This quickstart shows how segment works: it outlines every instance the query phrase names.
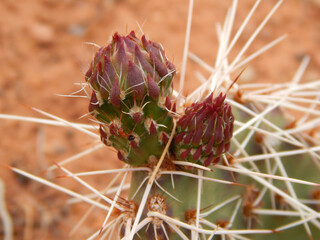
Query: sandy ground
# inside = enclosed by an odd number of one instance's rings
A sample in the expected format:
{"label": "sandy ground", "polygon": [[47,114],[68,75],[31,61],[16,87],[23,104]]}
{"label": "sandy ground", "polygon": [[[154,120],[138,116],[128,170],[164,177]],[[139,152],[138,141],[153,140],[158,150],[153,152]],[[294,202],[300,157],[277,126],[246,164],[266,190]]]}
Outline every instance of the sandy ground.
{"label": "sandy ground", "polygon": [[[35,107],[70,121],[85,123],[91,123],[86,117],[80,119],[87,111],[88,100],[80,98],[67,98],[56,94],[68,94],[79,89],[75,83],[83,82],[85,73],[96,47],[91,44],[106,45],[114,32],[127,33],[132,29],[139,32],[139,25],[151,40],[161,42],[165,48],[167,55],[174,63],[179,71],[182,63],[183,47],[188,7],[187,0],[150,0],[97,0],[87,1],[83,0],[43,1],[30,0],[20,1],[1,0],[0,5],[0,113],[34,117],[44,117],[29,107]],[[82,227],[72,236],[67,235],[89,207],[85,204],[66,205],[67,196],[14,173],[5,165],[10,165],[47,178],[81,193],[89,193],[82,186],[64,178],[55,178],[63,172],[44,172],[50,165],[98,144],[95,139],[72,129],[8,120],[0,120],[0,178],[4,181],[6,190],[5,201],[14,225],[15,239],[83,239],[99,229],[106,214],[100,210],[94,210]],[[279,9],[249,51],[252,52],[283,34],[288,34],[287,39],[248,65],[245,73],[241,81],[257,81],[280,82],[290,80],[304,55],[311,56],[311,62],[304,77],[304,81],[320,78],[320,23],[318,19],[320,15],[320,4],[318,0],[287,0]],[[217,49],[216,21],[223,22],[227,9],[232,1],[208,0],[197,0],[195,3],[190,45],[191,51],[213,66]],[[113,151],[104,148],[88,156],[67,167],[73,171],[78,171],[119,168],[123,164],[117,160]],[[264,0],[258,9],[250,24],[231,55],[236,54],[276,1],[272,0]],[[249,11],[254,2],[253,0],[240,0],[235,26],[238,27]],[[194,74],[200,68],[195,64],[188,61],[187,84],[186,93],[198,84]],[[84,178],[91,184],[102,190],[114,176],[101,176],[94,178]],[[4,231],[0,222],[0,239]]]}

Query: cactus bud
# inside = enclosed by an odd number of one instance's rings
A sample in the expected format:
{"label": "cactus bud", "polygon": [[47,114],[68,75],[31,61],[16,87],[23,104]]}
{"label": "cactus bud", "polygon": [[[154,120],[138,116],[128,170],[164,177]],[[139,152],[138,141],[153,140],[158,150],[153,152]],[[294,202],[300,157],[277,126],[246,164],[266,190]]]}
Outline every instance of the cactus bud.
{"label": "cactus bud", "polygon": [[[150,155],[160,157],[173,127],[173,121],[172,116],[168,114],[171,109],[171,103],[169,97],[166,105],[170,104],[170,108],[167,109],[162,102],[172,91],[172,79],[175,73],[175,69],[172,63],[166,58],[165,53],[160,44],[147,40],[144,35],[140,41],[133,31],[128,36],[122,36],[117,33],[114,34],[111,43],[106,47],[100,48],[96,54],[85,77],[87,82],[93,90],[89,108],[90,112],[99,120],[102,126],[100,132],[104,143],[111,145],[117,149],[119,159],[131,164],[136,165],[147,163]],[[141,136],[135,140],[130,142],[130,136]],[[158,132],[159,126],[165,126]]]}
{"label": "cactus bud", "polygon": [[175,136],[175,154],[178,159],[186,161],[195,162],[208,166],[212,163],[216,163],[219,161],[221,154],[222,154],[229,150],[230,144],[230,140],[232,136],[234,118],[232,114],[230,105],[224,101],[226,96],[221,94],[217,97],[213,99],[213,93],[204,100],[193,104],[185,110],[185,114],[177,121],[177,132]]}

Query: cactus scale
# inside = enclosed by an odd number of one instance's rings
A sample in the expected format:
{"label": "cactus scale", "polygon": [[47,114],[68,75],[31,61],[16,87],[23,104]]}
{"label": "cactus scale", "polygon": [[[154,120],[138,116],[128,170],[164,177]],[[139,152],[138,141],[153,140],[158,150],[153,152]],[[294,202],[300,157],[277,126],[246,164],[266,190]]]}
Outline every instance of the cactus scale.
{"label": "cactus scale", "polygon": [[[236,142],[240,143],[248,137],[248,141],[242,152],[253,156],[263,153],[272,153],[272,148],[278,152],[302,149],[291,143],[284,143],[267,134],[271,127],[263,121],[255,127],[261,130],[253,135],[250,127],[233,138],[233,132],[240,128],[234,121],[245,123],[253,117],[248,113],[228,102],[232,101],[244,105],[253,112],[262,111],[268,107],[241,98],[239,91],[215,92],[185,108],[177,109],[172,92],[172,81],[175,74],[175,67],[167,58],[160,44],[147,40],[145,36],[140,39],[132,32],[125,37],[115,33],[110,44],[97,52],[86,75],[86,80],[93,90],[88,110],[99,122],[102,142],[118,150],[118,158],[133,167],[140,166],[148,167],[150,172],[138,171],[132,172],[130,193],[128,199],[122,201],[134,203],[130,209],[132,222],[143,198],[148,179],[155,168],[169,139],[176,121],[177,127],[172,141],[148,196],[147,203],[142,213],[141,220],[151,218],[150,223],[140,229],[133,239],[181,239],[181,235],[194,239],[192,231],[182,227],[173,228],[168,221],[148,214],[156,212],[189,225],[212,231],[227,229],[234,230],[263,229],[267,232],[263,234],[243,235],[251,239],[309,239],[306,228],[310,229],[313,239],[320,239],[320,230],[316,226],[320,217],[314,219],[315,223],[301,224],[283,231],[277,230],[281,225],[305,219],[298,216],[280,216],[259,214],[259,209],[291,211],[299,212],[301,210],[284,195],[273,191],[262,182],[256,181],[252,176],[223,169],[226,165],[265,173],[271,172],[276,175],[318,183],[320,179],[317,168],[310,163],[310,155],[306,153],[279,159],[268,158],[252,162],[242,162]],[[282,190],[292,199],[319,199],[319,186],[313,186],[287,182],[283,180],[263,178],[264,181]],[[282,130],[290,125],[280,108],[275,108],[263,117]],[[190,176],[196,176],[200,171],[207,180],[201,180],[202,187],[200,209],[197,214],[198,179]],[[239,234],[217,234],[211,239],[242,239]],[[197,167],[184,167],[177,162],[192,163],[213,169],[213,171],[198,170]],[[123,222],[119,228],[119,238],[124,237],[126,230]],[[308,209],[303,211],[312,211],[317,214],[315,205],[307,205]],[[209,211],[227,201],[226,205],[214,211]],[[308,147],[313,147],[313,142],[307,142]],[[173,170],[175,174],[164,174]],[[223,179],[224,183],[214,181]],[[200,214],[198,223],[196,215]],[[294,139],[303,137],[297,135]],[[234,212],[237,205],[239,210]]]}

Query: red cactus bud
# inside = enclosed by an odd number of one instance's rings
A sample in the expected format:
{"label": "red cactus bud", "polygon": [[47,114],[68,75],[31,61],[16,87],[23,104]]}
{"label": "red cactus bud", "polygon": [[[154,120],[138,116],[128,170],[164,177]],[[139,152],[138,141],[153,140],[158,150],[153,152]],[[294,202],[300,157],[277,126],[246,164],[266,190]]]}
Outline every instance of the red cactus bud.
{"label": "red cactus bud", "polygon": [[174,137],[175,144],[176,143],[180,143],[185,135],[186,133],[187,132],[182,132],[178,134]]}
{"label": "red cactus bud", "polygon": [[95,66],[99,61],[99,60],[104,53],[106,49],[106,47],[102,47],[96,52],[93,62]]}
{"label": "red cactus bud", "polygon": [[223,153],[224,148],[225,144],[226,143],[222,142],[218,145],[216,152],[216,155],[219,156]]}
{"label": "red cactus bud", "polygon": [[201,111],[201,112],[198,113],[196,119],[195,118],[196,123],[200,123],[201,122],[207,117],[208,109],[209,108],[205,108],[205,105],[204,107]]}
{"label": "red cactus bud", "polygon": [[214,128],[217,115],[216,111],[212,116],[211,115],[207,121],[207,126],[203,135],[203,138],[202,139],[204,143],[207,143],[210,139],[213,134],[213,130]]}
{"label": "red cactus bud", "polygon": [[149,128],[150,135],[152,135],[156,133],[157,131],[156,127],[153,120],[151,120],[150,129]]}
{"label": "red cactus bud", "polygon": [[224,136],[223,135],[223,128],[222,117],[219,117],[216,125],[215,134],[215,144],[217,144],[221,143],[221,140],[222,142]]}
{"label": "red cactus bud", "polygon": [[[106,138],[101,131],[102,137],[115,147],[121,151],[118,153],[126,156],[120,158],[131,164],[138,164],[147,163],[150,155],[154,154],[158,158],[159,153],[168,141],[168,137],[173,125],[173,117],[169,113],[158,101],[160,94],[162,98],[166,98],[172,91],[172,78],[174,73],[166,75],[169,71],[174,71],[174,67],[172,63],[168,61],[161,45],[148,40],[144,36],[139,40],[133,31],[126,36],[121,36],[117,33],[115,33],[110,44],[106,47],[101,48],[96,54],[86,74],[85,79],[95,92],[92,95],[89,108],[94,116],[99,116],[98,120],[104,122],[108,128],[106,134],[115,136]],[[131,153],[126,153],[128,147],[122,140],[128,136],[130,137],[129,132],[141,137],[141,141],[129,141],[132,149],[137,148]],[[119,119],[114,119],[120,117],[125,129],[121,129]],[[167,104],[169,110],[174,110],[172,105],[170,101]]]}
{"label": "red cactus bud", "polygon": [[150,75],[148,75],[147,79],[147,83],[148,93],[150,97],[154,99],[158,99],[160,91],[160,88],[159,87]]}
{"label": "red cactus bud", "polygon": [[180,157],[183,159],[187,158],[191,150],[192,149],[188,149],[184,151],[180,154]]}
{"label": "red cactus bud", "polygon": [[[211,94],[204,100],[198,103],[194,103],[185,110],[185,114],[178,120],[177,124],[178,126],[176,136],[180,136],[179,133],[186,132],[183,143],[178,141],[176,144],[175,149],[176,153],[180,153],[181,149],[190,148],[193,152],[194,150],[193,159],[195,161],[200,159],[203,164],[207,165],[222,154],[229,150],[230,146],[230,140],[232,136],[234,118],[232,114],[231,107],[225,100],[226,95],[221,93],[221,94],[213,100],[213,94]],[[177,154],[175,155],[179,157],[181,155]],[[201,152],[199,149],[201,146]],[[186,147],[189,143],[190,145]]]}
{"label": "red cactus bud", "polygon": [[172,109],[171,110],[172,112],[176,112],[176,103],[174,103]]}
{"label": "red cactus bud", "polygon": [[97,90],[98,92],[99,88],[99,84],[98,80],[99,74],[99,65],[101,68],[101,63],[99,62],[97,69],[96,67],[90,78],[88,81],[92,89]]}
{"label": "red cactus bud", "polygon": [[184,144],[189,144],[190,143],[192,138],[194,134],[194,131],[190,131],[192,132],[188,133],[184,139]]}
{"label": "red cactus bud", "polygon": [[203,130],[203,124],[201,121],[200,125],[196,131],[194,135],[192,140],[192,144],[196,146],[200,144],[202,134]]}
{"label": "red cactus bud", "polygon": [[104,56],[104,64],[103,75],[102,75],[105,80],[106,82],[107,80],[107,83],[111,85],[111,84],[114,80],[116,76],[116,73],[111,61],[109,57],[108,56]]}
{"label": "red cactus bud", "polygon": [[89,107],[89,112],[92,112],[99,107],[99,103],[97,97],[96,98],[96,94],[93,90],[91,97]]}
{"label": "red cactus bud", "polygon": [[224,147],[224,152],[228,152],[230,148],[230,144],[231,146],[230,142],[229,142],[225,144]]}
{"label": "red cactus bud", "polygon": [[166,65],[173,76],[175,74],[176,70],[173,64],[167,60],[166,61]]}
{"label": "red cactus bud", "polygon": [[136,99],[140,100],[144,97],[145,91],[145,86],[142,74],[139,68],[129,60],[128,67],[128,77],[127,75],[128,81],[128,87],[133,90],[133,95]]}
{"label": "red cactus bud", "polygon": [[115,106],[119,107],[121,102],[120,92],[120,88],[119,85],[118,78],[116,78],[111,88],[110,95],[110,100],[111,104],[115,105]]}
{"label": "red cactus bud", "polygon": [[125,160],[123,155],[122,155],[120,151],[118,151],[117,154],[119,160],[124,161]]}
{"label": "red cactus bud", "polygon": [[220,156],[215,158],[214,158],[212,162],[212,165],[216,165],[220,160]]}
{"label": "red cactus bud", "polygon": [[193,155],[193,159],[196,160],[198,160],[200,156],[202,151],[202,147],[200,146]]}
{"label": "red cactus bud", "polygon": [[214,140],[214,136],[213,134],[210,140],[206,146],[204,152],[207,154],[211,153],[213,149]]}
{"label": "red cactus bud", "polygon": [[149,74],[153,76],[155,75],[155,71],[151,64],[147,61],[146,56],[143,55],[140,50],[138,46],[136,44],[135,49],[135,61],[139,64],[140,62],[140,64],[144,70],[145,71]]}
{"label": "red cactus bud", "polygon": [[169,138],[167,134],[163,132],[162,133],[160,136],[161,136],[161,140],[163,144],[166,144],[168,142]]}
{"label": "red cactus bud", "polygon": [[213,159],[213,153],[211,153],[209,157],[204,161],[204,166],[207,167],[210,165]]}
{"label": "red cactus bud", "polygon": [[161,62],[155,55],[151,50],[150,53],[149,53],[152,64],[155,66],[155,70],[159,73],[160,77],[163,77],[167,75],[168,73],[168,71],[166,65]]}
{"label": "red cactus bud", "polygon": [[133,114],[132,117],[135,123],[140,123],[142,118],[142,114],[138,112],[137,112]]}
{"label": "red cactus bud", "polygon": [[165,107],[170,110],[171,108],[171,101],[168,95],[165,100]]}
{"label": "red cactus bud", "polygon": [[179,125],[177,126],[180,126],[182,130],[186,129],[192,119],[194,115],[195,114],[188,114],[190,115],[185,115],[181,118],[179,120],[177,124]]}
{"label": "red cactus bud", "polygon": [[224,96],[221,92],[218,97],[216,99],[216,107],[220,107],[223,103],[226,97],[225,93]]}
{"label": "red cactus bud", "polygon": [[90,78],[92,74],[93,66],[92,68],[92,64],[91,62],[90,66],[85,75],[85,80],[88,81],[89,81]]}
{"label": "red cactus bud", "polygon": [[149,51],[150,47],[149,49],[149,43],[144,34],[141,38],[142,43],[145,49]]}

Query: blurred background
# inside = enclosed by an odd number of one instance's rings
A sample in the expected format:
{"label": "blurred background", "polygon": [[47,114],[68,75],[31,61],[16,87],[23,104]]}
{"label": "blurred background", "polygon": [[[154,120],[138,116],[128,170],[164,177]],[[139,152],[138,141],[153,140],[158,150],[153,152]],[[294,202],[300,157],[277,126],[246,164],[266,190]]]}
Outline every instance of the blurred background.
{"label": "blurred background", "polygon": [[[32,117],[43,117],[28,107],[35,107],[73,122],[91,123],[87,117],[79,118],[87,113],[88,99],[60,97],[56,94],[69,94],[80,89],[76,83],[84,83],[84,75],[97,48],[92,43],[102,46],[107,45],[113,33],[127,34],[133,29],[141,36],[140,28],[151,40],[161,43],[164,47],[168,58],[172,60],[178,70],[177,81],[181,67],[188,8],[188,0],[93,0],[89,1],[83,0],[29,0],[21,1],[1,0],[0,8],[0,113]],[[70,231],[78,222],[89,206],[85,204],[66,205],[67,195],[15,174],[5,165],[14,166],[34,174],[45,177],[82,194],[89,192],[81,186],[65,178],[55,178],[63,172],[43,172],[51,165],[98,144],[91,137],[69,128],[48,126],[32,123],[0,119],[0,177],[5,185],[5,202],[14,225],[14,239],[84,239],[100,228],[106,214],[100,210],[94,210],[82,227],[69,237]],[[320,4],[319,0],[290,0],[283,3],[249,50],[248,55],[283,34],[288,34],[288,38],[249,64],[239,82],[281,82],[290,80],[304,55],[311,56],[311,62],[304,77],[304,81],[319,79],[320,55]],[[214,65],[217,48],[216,22],[223,22],[231,0],[195,0],[194,12],[191,33],[190,50],[210,65]],[[111,150],[104,148],[67,166],[72,172],[105,169],[120,168],[123,164],[116,159],[115,153]],[[263,0],[230,56],[234,56],[277,1],[273,0]],[[239,27],[255,2],[254,0],[241,0],[238,4],[235,27]],[[199,84],[195,76],[196,71],[202,71],[194,62],[188,61],[186,94]],[[83,178],[98,189],[103,189],[114,175]],[[0,220],[0,240],[3,233],[3,226]],[[209,76],[207,72],[203,72],[204,76]]]}

